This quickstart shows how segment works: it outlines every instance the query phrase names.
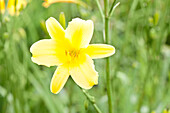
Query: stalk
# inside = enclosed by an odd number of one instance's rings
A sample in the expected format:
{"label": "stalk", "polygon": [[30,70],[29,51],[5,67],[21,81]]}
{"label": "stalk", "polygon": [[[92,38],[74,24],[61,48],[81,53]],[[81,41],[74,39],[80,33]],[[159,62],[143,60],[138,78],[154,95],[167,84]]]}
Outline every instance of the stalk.
{"label": "stalk", "polygon": [[[109,109],[109,113],[112,113],[112,94],[111,83],[110,70],[110,66],[109,57],[107,57],[106,60],[106,77],[107,89],[108,103]],[[107,17],[105,17],[105,43],[108,44],[109,44],[109,18]]]}
{"label": "stalk", "polygon": [[[109,24],[110,18],[112,15],[117,6],[121,3],[119,1],[116,5],[116,0],[114,0],[111,6],[110,10],[108,10],[109,6],[109,0],[104,0],[104,14],[98,0],[95,0],[101,14],[103,21],[105,29],[104,30],[104,37],[105,35],[104,40],[105,40],[104,42],[105,44],[109,44],[109,32],[110,32],[109,28]],[[112,108],[112,91],[111,84],[110,69],[109,58],[110,57],[106,58],[106,78],[107,88],[108,104],[109,113],[112,113],[113,109]]]}
{"label": "stalk", "polygon": [[[107,57],[106,60],[106,76],[107,90],[108,101],[108,105],[109,113],[112,113],[113,109],[112,111],[112,94],[111,83],[110,70],[109,57]],[[104,0],[104,18],[105,22],[104,20],[105,31],[104,33],[105,39],[105,44],[109,44],[109,19],[108,12],[109,0]]]}
{"label": "stalk", "polygon": [[104,17],[104,14],[102,10],[101,6],[98,0],[95,0],[96,3],[99,10],[103,20]]}
{"label": "stalk", "polygon": [[84,94],[87,98],[88,100],[93,106],[97,113],[102,113],[98,106],[97,105],[95,101],[95,98],[88,93],[87,94],[86,90],[80,88]]}

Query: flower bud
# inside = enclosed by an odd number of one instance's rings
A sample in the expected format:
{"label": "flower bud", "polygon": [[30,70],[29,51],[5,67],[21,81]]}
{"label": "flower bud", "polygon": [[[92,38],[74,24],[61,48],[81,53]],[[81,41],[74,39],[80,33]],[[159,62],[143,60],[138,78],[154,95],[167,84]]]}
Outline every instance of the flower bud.
{"label": "flower bud", "polygon": [[159,20],[159,16],[160,16],[158,12],[157,11],[154,15],[154,25],[156,26],[157,25]]}
{"label": "flower bud", "polygon": [[4,23],[6,23],[10,21],[10,18],[7,16],[5,16],[4,19]]}
{"label": "flower bud", "polygon": [[87,99],[84,101],[84,106],[87,111],[89,104],[89,103]]}
{"label": "flower bud", "polygon": [[45,34],[48,35],[48,32],[46,28],[45,22],[46,21],[42,20],[40,21],[40,25]]}
{"label": "flower bud", "polygon": [[150,17],[148,19],[150,25],[153,26],[153,22],[154,24],[153,20],[153,19],[154,18]]}
{"label": "flower bud", "polygon": [[150,28],[150,37],[153,39],[155,39],[157,35],[156,31],[153,27],[151,30]]}
{"label": "flower bud", "polygon": [[61,12],[59,16],[59,21],[63,28],[65,29],[66,28],[65,21],[65,17],[64,12]]}
{"label": "flower bud", "polygon": [[19,28],[18,30],[19,34],[21,37],[21,38],[25,39],[26,37],[26,33],[24,29],[23,28]]}
{"label": "flower bud", "polygon": [[3,38],[6,39],[10,38],[9,37],[9,33],[8,32],[4,32],[3,34]]}

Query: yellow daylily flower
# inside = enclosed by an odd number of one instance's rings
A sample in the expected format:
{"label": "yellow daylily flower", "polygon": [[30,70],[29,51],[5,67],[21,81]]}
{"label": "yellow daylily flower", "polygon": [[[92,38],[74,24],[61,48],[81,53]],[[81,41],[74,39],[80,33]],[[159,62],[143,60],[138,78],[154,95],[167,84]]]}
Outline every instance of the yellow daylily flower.
{"label": "yellow daylily flower", "polygon": [[4,0],[0,0],[0,13],[4,14],[5,10],[5,4]]}
{"label": "yellow daylily flower", "polygon": [[17,15],[19,15],[20,10],[22,10],[22,8],[25,8],[27,4],[27,1],[25,0],[8,0],[8,2],[7,9],[10,15],[13,16],[16,14]]}
{"label": "yellow daylily flower", "polygon": [[73,3],[78,4],[84,7],[88,6],[83,2],[79,0],[44,0],[44,3],[42,5],[46,8],[48,8],[51,4],[60,2],[69,3]]}
{"label": "yellow daylily flower", "polygon": [[51,92],[56,94],[60,92],[70,75],[77,84],[81,87],[85,89],[90,89],[93,85],[98,84],[98,74],[95,70],[93,61],[92,59],[102,58],[110,56],[114,54],[115,53],[115,49],[113,46],[104,44],[89,44],[90,41],[92,37],[94,28],[93,21],[89,20],[86,21],[79,18],[76,18],[69,22],[68,26],[65,31],[63,28],[57,20],[52,17],[50,17],[46,22],[47,31],[48,31],[52,39],[44,39],[39,41],[35,43],[31,46],[30,51],[32,54],[32,61],[40,65],[51,66],[58,66],[52,78],[51,83],[51,87],[50,85]]}

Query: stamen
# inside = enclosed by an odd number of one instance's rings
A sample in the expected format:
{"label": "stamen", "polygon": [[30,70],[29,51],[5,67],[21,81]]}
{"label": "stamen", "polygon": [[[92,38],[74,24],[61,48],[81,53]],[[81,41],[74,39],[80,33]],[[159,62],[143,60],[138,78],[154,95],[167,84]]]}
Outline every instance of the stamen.
{"label": "stamen", "polygon": [[80,52],[80,50],[68,50],[70,51],[65,51],[66,56],[68,56],[68,55],[72,58],[78,57],[78,56]]}

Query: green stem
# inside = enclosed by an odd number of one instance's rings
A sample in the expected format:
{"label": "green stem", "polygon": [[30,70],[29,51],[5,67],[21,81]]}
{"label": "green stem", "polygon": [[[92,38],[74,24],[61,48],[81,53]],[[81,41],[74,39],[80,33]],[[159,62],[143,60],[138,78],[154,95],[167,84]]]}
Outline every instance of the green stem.
{"label": "green stem", "polygon": [[111,17],[113,13],[117,6],[119,6],[120,2],[119,2],[115,5],[116,0],[115,0],[112,5],[108,15],[108,17]]}
{"label": "green stem", "polygon": [[[100,13],[101,13],[105,28],[105,30],[104,34],[105,38],[104,37],[105,41],[105,44],[109,44],[109,22],[110,18],[113,13],[115,9],[120,3],[119,1],[115,6],[116,0],[114,0],[111,7],[109,11],[108,12],[109,4],[109,0],[104,0],[104,15],[103,12],[98,0],[95,0],[99,9]],[[110,57],[106,58],[106,78],[107,88],[108,104],[109,113],[112,113],[112,93],[111,84],[110,69],[109,58]]]}
{"label": "green stem", "polygon": [[112,4],[110,9],[109,14],[109,16],[112,11],[114,6],[115,6],[116,0],[114,0]]}
{"label": "green stem", "polygon": [[88,93],[85,91],[87,90],[85,90],[81,88],[80,88],[84,94],[93,106],[95,109],[97,113],[102,113],[98,106],[96,105],[95,98]]}
{"label": "green stem", "polygon": [[[111,84],[110,69],[109,57],[107,57],[106,60],[106,77],[107,89],[108,101],[109,109],[109,113],[112,113],[112,93]],[[105,17],[105,43],[108,44],[109,42],[109,18],[107,17]]]}
{"label": "green stem", "polygon": [[104,15],[105,17],[108,16],[108,12],[109,0],[104,0]]}
{"label": "green stem", "polygon": [[[107,58],[106,59],[106,76],[107,90],[108,101],[109,113],[112,113],[112,93],[111,84],[110,69],[109,61],[109,57]],[[104,31],[105,35],[104,34],[105,37],[105,43],[108,44],[109,42],[109,21],[108,12],[109,0],[104,0],[104,4],[105,14],[105,19],[104,23],[105,27],[105,33]]]}
{"label": "green stem", "polygon": [[104,16],[104,14],[102,10],[101,6],[99,2],[99,0],[95,0],[99,10],[103,20]]}

